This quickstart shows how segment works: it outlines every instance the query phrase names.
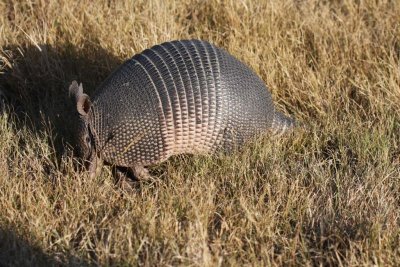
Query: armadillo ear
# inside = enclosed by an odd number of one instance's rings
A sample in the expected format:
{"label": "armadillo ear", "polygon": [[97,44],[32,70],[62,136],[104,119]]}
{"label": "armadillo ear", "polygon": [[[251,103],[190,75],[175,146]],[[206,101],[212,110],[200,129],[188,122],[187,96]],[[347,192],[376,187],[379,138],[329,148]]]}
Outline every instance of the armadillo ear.
{"label": "armadillo ear", "polygon": [[80,115],[85,116],[87,115],[89,111],[91,106],[91,102],[89,97],[88,95],[83,93],[83,88],[82,83],[78,85],[77,81],[73,81],[70,86],[69,89],[69,93],[70,97],[74,97],[76,102],[77,107],[77,111],[78,111]]}
{"label": "armadillo ear", "polygon": [[69,96],[71,97],[75,97],[76,102],[79,96],[79,95],[83,94],[83,88],[81,83],[79,87],[77,81],[73,80],[69,88]]}
{"label": "armadillo ear", "polygon": [[87,115],[89,111],[91,106],[91,102],[89,96],[86,94],[82,93],[77,100],[77,109],[80,115],[85,116]]}

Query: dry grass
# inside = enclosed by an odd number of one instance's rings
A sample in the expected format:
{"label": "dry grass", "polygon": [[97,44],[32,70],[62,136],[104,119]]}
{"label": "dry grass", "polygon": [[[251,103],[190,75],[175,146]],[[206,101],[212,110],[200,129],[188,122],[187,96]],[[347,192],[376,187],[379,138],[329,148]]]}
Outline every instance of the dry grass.
{"label": "dry grass", "polygon": [[[230,265],[317,265],[400,266],[400,65],[400,1],[351,0],[319,1],[283,0],[258,1],[242,0],[178,1],[142,0],[138,1],[44,0],[31,1],[3,0],[0,5],[0,86],[11,102],[9,110],[0,116],[0,265],[159,265],[223,266]],[[130,193],[115,185],[109,169],[104,167],[102,177],[90,180],[88,175],[74,170],[74,159],[63,152],[70,135],[70,105],[66,91],[71,80],[79,79],[90,93],[121,62],[153,44],[177,38],[202,38],[225,48],[252,67],[268,85],[279,108],[307,125],[309,132],[299,131],[282,138],[263,138],[252,143],[243,151],[232,156],[208,157],[178,156],[152,170],[160,179],[154,183],[141,183]]]}

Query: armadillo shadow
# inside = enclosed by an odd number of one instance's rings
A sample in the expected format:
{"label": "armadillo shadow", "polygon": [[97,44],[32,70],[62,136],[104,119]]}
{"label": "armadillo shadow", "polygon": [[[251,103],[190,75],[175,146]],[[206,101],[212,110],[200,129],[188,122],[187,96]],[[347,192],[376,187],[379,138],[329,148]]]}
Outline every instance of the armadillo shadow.
{"label": "armadillo shadow", "polygon": [[49,141],[54,144],[58,160],[64,151],[66,143],[71,143],[73,129],[77,118],[76,109],[68,97],[68,88],[72,80],[77,80],[84,84],[85,91],[90,94],[113,69],[120,64],[122,60],[109,53],[94,42],[89,42],[82,47],[77,48],[70,44],[55,46],[45,44],[37,46],[31,45],[25,46],[17,45],[0,48],[0,53],[8,62],[0,73],[0,87],[7,99],[10,112],[16,116],[20,127],[27,126],[37,133],[45,131],[51,132]]}
{"label": "armadillo shadow", "polygon": [[91,266],[93,265],[73,255],[63,253],[62,258],[58,255],[46,253],[38,246],[23,238],[10,229],[0,229],[0,266]]}

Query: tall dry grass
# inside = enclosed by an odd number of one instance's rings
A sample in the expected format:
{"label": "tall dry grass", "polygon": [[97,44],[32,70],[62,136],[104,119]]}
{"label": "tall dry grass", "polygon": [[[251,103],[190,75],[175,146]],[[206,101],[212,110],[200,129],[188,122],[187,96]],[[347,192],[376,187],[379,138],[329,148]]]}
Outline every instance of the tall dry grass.
{"label": "tall dry grass", "polygon": [[[141,1],[3,0],[0,4],[0,86],[10,103],[0,117],[0,265],[69,265],[76,266],[99,265],[191,266],[264,265],[309,265],[400,266],[400,114],[400,1],[348,0],[322,1],[278,0],[260,1],[241,0]],[[152,170],[159,179],[153,183],[140,183],[129,192],[115,184],[109,169],[105,167],[102,176],[94,179],[74,169],[74,158],[67,151],[71,130],[71,106],[66,92],[71,79],[81,80],[89,93],[121,62],[151,45],[178,38],[202,38],[225,48],[252,67],[268,85],[279,108],[307,125],[308,131],[301,131],[279,138],[263,137],[232,156],[178,156]]]}

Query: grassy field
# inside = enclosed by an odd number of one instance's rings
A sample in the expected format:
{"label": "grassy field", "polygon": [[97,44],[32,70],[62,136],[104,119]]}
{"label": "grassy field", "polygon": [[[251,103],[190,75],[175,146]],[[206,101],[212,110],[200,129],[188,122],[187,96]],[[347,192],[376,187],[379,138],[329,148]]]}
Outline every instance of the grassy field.
{"label": "grassy field", "polygon": [[[387,0],[367,1],[236,0],[184,1],[141,0],[137,1],[1,0],[0,8],[0,85],[9,103],[0,117],[0,266],[96,265],[191,266],[292,266],[297,265],[372,266],[400,266],[400,2]],[[86,173],[77,171],[70,151],[72,106],[67,94],[67,87],[74,78],[82,82],[90,94],[114,68],[133,55],[154,44],[178,38],[201,38],[224,48],[252,67],[267,84],[279,109],[306,125],[307,131],[299,130],[282,137],[263,137],[231,156],[179,156],[151,169],[157,181],[139,183],[130,191],[116,185],[109,168],[104,166],[102,176],[91,180]]]}

